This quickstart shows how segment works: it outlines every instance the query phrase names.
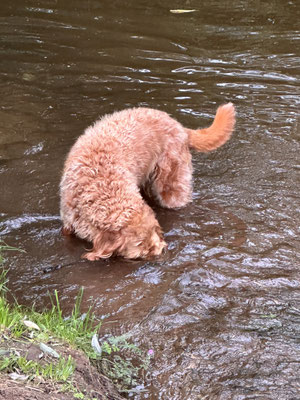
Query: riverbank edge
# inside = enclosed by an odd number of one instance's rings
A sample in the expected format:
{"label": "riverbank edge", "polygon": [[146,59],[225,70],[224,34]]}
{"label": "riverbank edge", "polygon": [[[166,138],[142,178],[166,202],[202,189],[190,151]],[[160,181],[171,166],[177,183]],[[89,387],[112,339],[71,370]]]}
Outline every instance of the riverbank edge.
{"label": "riverbank edge", "polygon": [[[40,312],[19,305],[15,302],[8,302],[7,297],[6,279],[7,271],[4,267],[3,252],[14,249],[0,242],[0,399],[11,400],[15,399],[24,400],[29,398],[33,400],[71,400],[75,399],[90,400],[120,400],[124,399],[110,378],[101,373],[97,367],[97,362],[101,357],[102,350],[97,338],[101,324],[95,317],[90,308],[85,314],[79,313],[83,290],[79,294],[71,315],[65,318],[60,308],[57,291],[51,300],[52,304],[51,309]],[[105,342],[106,350],[118,350]]]}

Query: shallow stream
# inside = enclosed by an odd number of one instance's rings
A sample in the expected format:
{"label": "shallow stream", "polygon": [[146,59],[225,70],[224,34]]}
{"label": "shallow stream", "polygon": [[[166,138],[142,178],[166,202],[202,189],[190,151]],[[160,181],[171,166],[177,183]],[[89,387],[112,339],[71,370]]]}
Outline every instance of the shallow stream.
{"label": "shallow stream", "polygon": [[[192,0],[173,1],[119,0],[39,0],[12,0],[0,4],[0,239],[27,252],[10,254],[9,287],[20,303],[42,307],[49,305],[49,294],[58,289],[64,309],[70,309],[81,285],[85,290],[85,307],[91,298],[96,304],[96,314],[107,316],[102,329],[117,334],[128,332],[143,349],[154,349],[154,357],[145,385],[147,393],[135,395],[135,399],[192,400],[300,399],[300,242],[299,237],[300,207],[300,116],[300,1]],[[168,249],[162,260],[150,262],[131,262],[115,259],[91,263],[79,261],[87,244],[75,239],[67,240],[60,233],[58,185],[64,160],[70,147],[85,128],[101,115],[132,106],[148,106],[166,111],[189,128],[204,127],[210,124],[218,105],[232,100],[237,110],[237,125],[233,137],[224,147],[207,155],[193,154],[194,180],[193,204],[173,212],[153,206],[165,233]],[[59,264],[70,264],[56,271],[44,273],[44,269]],[[171,13],[172,9],[196,10],[190,13]]]}

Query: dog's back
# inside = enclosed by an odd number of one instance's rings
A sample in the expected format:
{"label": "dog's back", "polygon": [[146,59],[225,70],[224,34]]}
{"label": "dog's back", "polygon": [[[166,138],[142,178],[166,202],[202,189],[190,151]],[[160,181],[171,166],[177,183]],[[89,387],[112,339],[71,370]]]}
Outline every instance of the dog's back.
{"label": "dog's back", "polygon": [[[121,111],[105,116],[87,129],[81,139],[90,155],[95,149],[104,156],[107,154],[111,162],[116,161],[120,167],[124,167],[135,176],[139,185],[147,178],[153,169],[158,159],[168,147],[171,141],[176,141],[179,146],[188,140],[188,135],[182,125],[165,112],[148,108],[134,108]],[[83,143],[79,143],[78,148],[82,147]]]}

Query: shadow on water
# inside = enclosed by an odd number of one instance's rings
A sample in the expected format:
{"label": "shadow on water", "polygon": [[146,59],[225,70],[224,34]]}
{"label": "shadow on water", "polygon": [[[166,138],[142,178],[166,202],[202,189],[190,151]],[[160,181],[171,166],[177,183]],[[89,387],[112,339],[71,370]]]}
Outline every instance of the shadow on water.
{"label": "shadow on water", "polygon": [[[141,399],[183,400],[208,399],[226,400],[261,399],[299,400],[300,357],[299,190],[299,133],[300,77],[299,30],[300,6],[298,1],[195,1],[95,1],[14,0],[0,6],[1,57],[0,72],[1,105],[0,150],[0,179],[1,191],[0,238],[27,251],[10,257],[9,286],[21,303],[49,306],[48,292],[59,291],[65,309],[72,307],[78,288],[84,286],[86,306],[93,298],[98,315],[108,315],[103,329],[116,333],[130,332],[135,341],[145,348],[154,349],[155,357],[145,383],[148,393],[135,396]],[[194,202],[183,210],[170,211],[154,207],[168,242],[168,252],[160,259],[148,262],[113,259],[93,263],[78,261],[88,243],[75,239],[68,240],[60,236],[58,188],[63,162],[69,148],[85,127],[101,115],[127,107],[142,105],[165,110],[189,127],[209,125],[218,104],[233,101],[238,113],[237,129],[230,142],[217,151],[206,155],[194,154]],[[196,9],[191,14],[172,14],[169,9]],[[54,265],[65,266],[49,273]]]}

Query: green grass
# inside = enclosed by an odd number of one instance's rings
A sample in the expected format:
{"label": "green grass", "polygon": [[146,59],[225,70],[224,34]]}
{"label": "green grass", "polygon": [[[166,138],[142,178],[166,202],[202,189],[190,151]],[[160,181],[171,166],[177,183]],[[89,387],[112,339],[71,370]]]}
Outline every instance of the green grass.
{"label": "green grass", "polygon": [[[60,303],[57,290],[51,297],[51,308],[38,313],[34,308],[28,309],[15,303],[9,304],[6,299],[7,287],[7,271],[3,269],[0,273],[0,371],[21,373],[27,376],[32,380],[46,379],[56,382],[65,382],[69,390],[73,391],[72,378],[75,367],[75,362],[71,357],[65,358],[61,356],[54,360],[50,353],[42,362],[28,360],[24,351],[10,351],[7,356],[7,346],[1,351],[1,347],[9,342],[28,342],[38,344],[50,343],[50,347],[64,343],[76,349],[82,350],[97,368],[114,382],[120,392],[129,392],[140,383],[140,377],[148,368],[151,356],[146,356],[138,347],[128,341],[127,336],[111,337],[99,343],[100,351],[96,351],[92,344],[92,339],[98,338],[101,322],[95,317],[91,306],[85,314],[80,311],[83,297],[83,289],[80,290],[70,315],[65,318]],[[4,262],[3,251],[17,250],[0,241],[0,267]],[[80,398],[83,394],[74,392],[75,398]]]}
{"label": "green grass", "polygon": [[[6,299],[7,285],[7,271],[3,268],[0,272],[0,329],[4,328],[10,331],[11,335],[17,338],[29,332],[34,335],[35,339],[42,341],[47,341],[53,336],[66,342],[73,346],[82,350],[91,357],[95,358],[96,354],[91,347],[91,340],[94,334],[98,332],[102,323],[97,320],[90,307],[86,313],[81,314],[81,306],[83,294],[83,289],[80,290],[75,302],[71,315],[67,317],[64,317],[59,300],[58,292],[55,289],[53,298],[50,296],[52,306],[50,310],[45,310],[41,313],[36,311],[34,307],[30,309],[23,307],[17,304],[9,305]],[[18,249],[7,245],[2,241],[0,241],[0,267],[4,262],[3,251],[13,250],[18,251]],[[29,320],[35,323],[39,327],[39,331],[32,331],[22,321]]]}
{"label": "green grass", "polygon": [[50,336],[54,336],[67,342],[73,346],[82,350],[91,358],[95,358],[96,355],[91,346],[91,340],[94,334],[98,332],[102,323],[96,320],[91,307],[89,309],[86,313],[82,314],[80,310],[83,294],[83,289],[81,289],[78,295],[73,309],[71,315],[65,318],[63,315],[59,301],[58,293],[55,289],[54,298],[51,299],[52,303],[52,306],[50,310],[46,310],[41,313],[32,310],[26,315],[29,320],[35,322],[40,329],[40,333],[37,334],[37,338],[46,341],[50,339]]}
{"label": "green grass", "polygon": [[[100,329],[100,324],[95,323],[95,318],[90,309],[83,317],[80,313],[80,307],[83,293],[82,289],[78,296],[74,307],[71,316],[65,319],[62,313],[58,298],[58,293],[55,291],[52,308],[41,313],[38,312],[33,309],[27,309],[17,304],[9,305],[3,292],[5,286],[3,283],[0,295],[0,337],[3,345],[10,340],[19,341],[21,344],[27,341],[35,343],[52,343],[59,344],[60,342],[67,343],[77,349],[81,349],[91,358],[97,359],[97,354],[92,350],[91,343],[92,336]],[[75,368],[75,362],[70,355],[68,358],[60,356],[58,360],[43,362],[38,362],[26,359],[26,354],[21,354],[21,351],[13,351],[10,355],[4,357],[0,355],[0,371],[11,372],[16,372],[34,377],[38,380],[40,378],[47,379],[57,382],[65,382],[71,378]],[[34,323],[40,329],[34,329],[25,325],[24,321],[29,321]],[[2,271],[0,278],[4,283],[6,276],[6,272]]]}
{"label": "green grass", "polygon": [[55,382],[64,382],[68,381],[73,374],[75,367],[75,363],[72,357],[65,358],[61,357],[57,362],[50,362],[43,364],[32,360],[28,360],[25,356],[21,356],[17,354],[13,354],[8,357],[0,358],[0,371],[9,372],[13,372],[17,371],[19,375],[22,374],[26,375],[28,379],[38,379],[40,378],[45,380],[49,379]]}

